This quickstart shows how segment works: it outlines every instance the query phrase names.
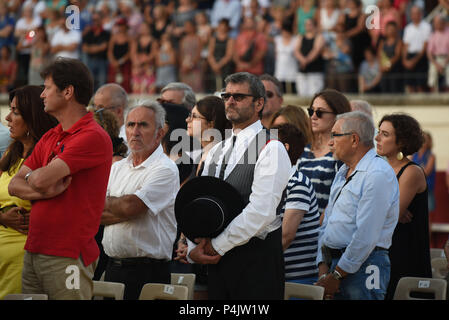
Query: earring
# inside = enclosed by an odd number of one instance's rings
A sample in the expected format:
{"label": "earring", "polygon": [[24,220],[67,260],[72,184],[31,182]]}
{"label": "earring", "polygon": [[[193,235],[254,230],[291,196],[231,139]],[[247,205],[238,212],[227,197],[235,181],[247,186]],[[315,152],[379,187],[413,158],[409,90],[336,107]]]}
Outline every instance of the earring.
{"label": "earring", "polygon": [[399,160],[399,161],[403,159],[404,157],[403,153],[402,152],[398,152],[397,156],[397,160]]}

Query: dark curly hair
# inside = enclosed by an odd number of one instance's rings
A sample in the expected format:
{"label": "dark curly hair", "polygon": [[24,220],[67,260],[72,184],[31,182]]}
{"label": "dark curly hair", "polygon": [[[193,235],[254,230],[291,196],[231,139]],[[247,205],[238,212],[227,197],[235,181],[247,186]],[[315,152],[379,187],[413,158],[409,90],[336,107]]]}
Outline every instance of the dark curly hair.
{"label": "dark curly hair", "polygon": [[284,144],[288,143],[289,147],[288,154],[291,161],[292,165],[296,164],[297,160],[303,152],[306,144],[306,139],[304,135],[298,127],[290,123],[286,123],[278,126],[271,127],[270,130],[274,129],[278,129],[278,139]]}
{"label": "dark curly hair", "polygon": [[403,113],[396,113],[392,114],[383,116],[379,123],[379,127],[384,121],[390,122],[394,128],[395,132],[396,139],[396,143],[404,156],[407,156],[417,152],[424,142],[424,137],[423,132],[419,123],[416,119],[407,114]]}

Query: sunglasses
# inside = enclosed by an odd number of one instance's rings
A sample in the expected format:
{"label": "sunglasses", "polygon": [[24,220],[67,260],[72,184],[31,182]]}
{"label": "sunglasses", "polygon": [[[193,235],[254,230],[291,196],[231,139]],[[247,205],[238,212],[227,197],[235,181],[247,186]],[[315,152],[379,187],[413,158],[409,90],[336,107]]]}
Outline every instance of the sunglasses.
{"label": "sunglasses", "polygon": [[309,117],[312,117],[314,113],[315,113],[318,118],[322,118],[323,114],[327,113],[331,114],[335,114],[334,112],[324,111],[323,111],[319,109],[315,110],[313,108],[309,108],[307,109],[308,111]]}
{"label": "sunglasses", "polygon": [[221,96],[222,98],[226,103],[231,97],[235,100],[233,101],[239,102],[243,101],[246,97],[254,97],[254,96],[250,94],[238,93],[232,93],[234,94],[228,93],[222,93]]}

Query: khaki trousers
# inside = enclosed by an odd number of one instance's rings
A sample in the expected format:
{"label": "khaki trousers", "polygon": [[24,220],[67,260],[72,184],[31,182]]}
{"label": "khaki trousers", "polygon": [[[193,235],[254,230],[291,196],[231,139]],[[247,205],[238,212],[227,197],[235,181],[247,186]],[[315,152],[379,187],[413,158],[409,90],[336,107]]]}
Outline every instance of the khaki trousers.
{"label": "khaki trousers", "polygon": [[26,251],[24,257],[24,264],[22,274],[22,293],[30,294],[37,293],[43,293],[48,295],[49,300],[92,300],[93,282],[92,280],[98,260],[85,267],[80,255],[78,259],[33,253]]}

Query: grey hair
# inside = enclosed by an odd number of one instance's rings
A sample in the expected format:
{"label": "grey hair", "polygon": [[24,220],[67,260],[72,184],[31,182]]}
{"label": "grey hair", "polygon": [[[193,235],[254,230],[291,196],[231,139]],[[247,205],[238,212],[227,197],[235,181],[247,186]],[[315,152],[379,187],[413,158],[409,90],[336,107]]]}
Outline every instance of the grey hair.
{"label": "grey hair", "polygon": [[[236,84],[247,83],[249,86],[250,92],[255,99],[264,98],[264,107],[266,100],[266,93],[265,88],[262,82],[259,77],[247,72],[239,72],[230,75],[225,78],[225,85],[228,85],[230,83]],[[261,117],[263,111],[263,107],[259,113],[259,117]]]}
{"label": "grey hair", "polygon": [[364,112],[371,117],[373,117],[372,107],[371,104],[364,100],[351,100],[350,105],[351,103],[352,111],[360,111]]}
{"label": "grey hair", "polygon": [[362,144],[371,148],[375,146],[373,141],[375,129],[374,123],[371,117],[370,117],[365,113],[361,111],[353,111],[337,115],[336,120],[343,120],[342,127],[342,132],[351,132],[356,133],[359,137]]}
{"label": "grey hair", "polygon": [[153,111],[155,115],[156,128],[159,129],[164,127],[165,123],[166,116],[166,112],[164,108],[156,101],[148,99],[143,99],[145,100],[138,100],[131,104],[125,113],[125,121],[131,111],[139,107],[144,107]]}
{"label": "grey hair", "polygon": [[168,90],[173,90],[182,91],[184,92],[184,96],[182,101],[183,105],[189,109],[190,110],[194,107],[196,103],[196,99],[195,94],[190,86],[184,83],[180,82],[172,82],[168,84],[161,90],[161,94]]}
{"label": "grey hair", "polygon": [[277,97],[282,97],[283,95],[282,89],[282,85],[280,81],[275,77],[269,74],[264,74],[258,77],[262,81],[268,81],[272,82],[275,88],[276,94],[279,96]]}
{"label": "grey hair", "polygon": [[104,90],[108,90],[108,95],[110,96],[110,100],[112,104],[112,105],[106,107],[117,107],[126,109],[128,104],[128,96],[124,88],[121,86],[115,83],[109,83],[101,86],[96,92],[96,94]]}

